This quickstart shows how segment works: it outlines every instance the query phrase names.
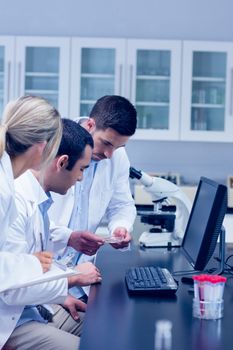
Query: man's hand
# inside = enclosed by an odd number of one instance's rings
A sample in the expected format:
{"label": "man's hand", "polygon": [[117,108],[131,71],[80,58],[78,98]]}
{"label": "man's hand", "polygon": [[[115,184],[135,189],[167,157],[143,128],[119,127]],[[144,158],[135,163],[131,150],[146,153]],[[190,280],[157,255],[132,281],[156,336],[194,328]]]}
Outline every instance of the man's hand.
{"label": "man's hand", "polygon": [[80,318],[77,310],[85,312],[86,310],[86,304],[80,300],[70,295],[69,294],[65,300],[64,304],[62,304],[63,307],[68,311],[69,311],[74,320],[78,320]]}
{"label": "man's hand", "polygon": [[127,229],[123,227],[119,227],[115,229],[112,234],[113,236],[122,238],[122,240],[118,243],[111,243],[111,244],[114,248],[119,249],[127,247],[132,238]]}
{"label": "man's hand", "polygon": [[71,233],[68,243],[68,246],[70,246],[79,251],[87,255],[94,255],[100,247],[104,244],[104,240],[99,236],[88,231],[76,231]]}
{"label": "man's hand", "polygon": [[37,257],[39,260],[42,266],[43,272],[47,272],[51,267],[53,255],[53,253],[46,251],[34,253],[33,255]]}
{"label": "man's hand", "polygon": [[102,280],[100,272],[96,266],[90,262],[86,262],[78,265],[75,267],[77,271],[81,273],[81,274],[73,276],[68,277],[68,283],[69,287],[72,287],[77,285],[81,286],[85,286],[96,283],[100,283]]}

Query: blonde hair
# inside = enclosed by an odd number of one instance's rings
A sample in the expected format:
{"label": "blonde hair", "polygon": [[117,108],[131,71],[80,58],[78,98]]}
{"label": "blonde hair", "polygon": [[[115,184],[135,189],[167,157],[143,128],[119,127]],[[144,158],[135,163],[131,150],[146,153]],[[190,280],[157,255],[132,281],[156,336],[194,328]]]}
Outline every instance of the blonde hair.
{"label": "blonde hair", "polygon": [[2,156],[4,151],[6,151],[12,159],[25,152],[28,148],[37,143],[47,141],[43,154],[42,165],[46,164],[55,157],[59,146],[62,134],[62,127],[61,118],[58,111],[43,98],[34,96],[23,96],[14,101],[9,102],[4,109],[2,121],[0,128],[0,159]]}

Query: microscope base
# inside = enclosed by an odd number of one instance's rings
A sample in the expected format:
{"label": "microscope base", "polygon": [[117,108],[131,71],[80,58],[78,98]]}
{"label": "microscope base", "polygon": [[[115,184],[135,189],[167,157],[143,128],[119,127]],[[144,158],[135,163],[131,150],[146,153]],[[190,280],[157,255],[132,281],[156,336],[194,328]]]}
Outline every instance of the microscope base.
{"label": "microscope base", "polygon": [[145,247],[180,247],[181,245],[181,240],[179,239],[175,239],[171,236],[174,235],[170,232],[155,233],[147,232],[143,232],[140,237],[139,240],[140,245],[141,245]]}

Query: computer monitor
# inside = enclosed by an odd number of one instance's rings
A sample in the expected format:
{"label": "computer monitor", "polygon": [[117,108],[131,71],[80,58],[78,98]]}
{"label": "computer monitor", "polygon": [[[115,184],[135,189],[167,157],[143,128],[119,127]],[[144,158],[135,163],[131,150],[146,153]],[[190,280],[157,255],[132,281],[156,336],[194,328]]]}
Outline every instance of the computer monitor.
{"label": "computer monitor", "polygon": [[204,177],[201,177],[187,225],[181,247],[184,254],[189,262],[195,270],[202,271],[204,270],[216,247],[218,237],[221,231],[223,221],[227,207],[227,187],[214,181]]}

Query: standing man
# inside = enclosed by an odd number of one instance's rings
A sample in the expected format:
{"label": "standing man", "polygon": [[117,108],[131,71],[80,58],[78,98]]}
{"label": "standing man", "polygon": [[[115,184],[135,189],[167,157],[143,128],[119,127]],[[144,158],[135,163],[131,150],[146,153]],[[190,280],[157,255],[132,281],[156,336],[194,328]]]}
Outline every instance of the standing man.
{"label": "standing man", "polygon": [[[95,232],[102,221],[103,217],[107,219],[110,235],[121,238],[121,242],[111,244],[116,248],[122,248],[127,247],[131,239],[130,232],[132,229],[136,214],[136,210],[129,186],[129,161],[125,150],[125,146],[130,137],[135,133],[137,122],[137,114],[133,105],[126,98],[119,96],[113,95],[111,96],[104,96],[97,101],[92,110],[89,117],[81,118],[77,121],[92,135],[94,142],[94,147],[92,155],[92,160],[89,167],[85,172],[81,183],[77,182],[73,188],[68,192],[66,196],[53,196],[54,204],[50,210],[50,218],[58,225],[68,226],[74,231],[87,231]],[[85,293],[76,287],[69,291],[75,296],[79,298]],[[77,253],[76,262],[85,261],[88,257]]]}

